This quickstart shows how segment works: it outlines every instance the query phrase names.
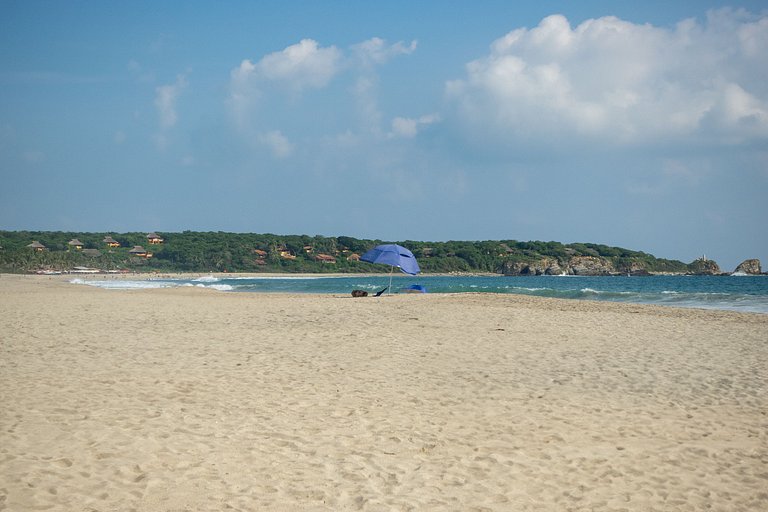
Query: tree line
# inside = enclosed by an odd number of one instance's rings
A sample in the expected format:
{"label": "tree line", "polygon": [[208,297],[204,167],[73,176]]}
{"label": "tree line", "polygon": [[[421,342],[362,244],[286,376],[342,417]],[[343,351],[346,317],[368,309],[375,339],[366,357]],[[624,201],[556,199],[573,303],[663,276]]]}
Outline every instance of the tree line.
{"label": "tree line", "polygon": [[[107,270],[176,272],[247,272],[328,273],[381,272],[383,267],[359,261],[357,257],[380,243],[397,243],[411,249],[424,273],[449,273],[453,272],[498,273],[506,262],[533,262],[547,257],[563,263],[576,256],[592,256],[608,259],[618,269],[639,265],[650,272],[688,272],[692,266],[676,260],[661,259],[647,253],[599,244],[509,240],[428,242],[411,240],[389,241],[356,238],[347,236],[329,237],[321,236],[189,231],[159,234],[163,240],[162,244],[150,245],[146,233],[138,232],[118,233],[96,232],[28,231],[0,231],[0,272],[20,273],[48,270],[68,271],[80,266]],[[109,248],[103,240],[111,236],[120,246]],[[40,251],[28,246],[35,240],[46,248]],[[138,245],[147,250],[145,255],[130,252]],[[82,242],[80,249],[69,243],[74,240]]]}

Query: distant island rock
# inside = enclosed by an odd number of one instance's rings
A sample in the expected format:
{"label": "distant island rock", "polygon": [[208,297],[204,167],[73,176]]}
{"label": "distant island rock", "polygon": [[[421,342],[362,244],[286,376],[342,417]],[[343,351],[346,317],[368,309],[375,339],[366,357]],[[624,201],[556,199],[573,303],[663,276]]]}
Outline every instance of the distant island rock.
{"label": "distant island rock", "polygon": [[760,259],[748,259],[739,264],[733,273],[741,273],[753,275],[757,275],[762,273]]}
{"label": "distant island rock", "polygon": [[691,269],[690,274],[697,275],[719,275],[723,274],[719,266],[715,261],[703,257],[696,260],[689,265]]}

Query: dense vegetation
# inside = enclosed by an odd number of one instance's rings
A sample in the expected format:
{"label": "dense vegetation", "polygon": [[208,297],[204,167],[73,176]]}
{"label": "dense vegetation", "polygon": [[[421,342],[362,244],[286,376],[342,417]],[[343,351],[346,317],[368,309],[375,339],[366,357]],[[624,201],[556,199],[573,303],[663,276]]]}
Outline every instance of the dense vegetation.
{"label": "dense vegetation", "polygon": [[[161,233],[163,244],[150,245],[146,233],[108,233],[0,231],[0,271],[16,273],[44,270],[71,270],[77,267],[97,268],[102,270],[220,272],[381,272],[383,267],[358,261],[354,258],[383,241],[377,240],[363,240],[345,236],[335,237],[214,232]],[[635,265],[652,272],[688,272],[693,267],[679,261],[660,259],[642,252],[590,243],[565,244],[554,242],[504,240],[500,241],[459,241],[437,242],[403,241],[396,242],[412,250],[424,273],[470,272],[499,273],[505,262],[532,262],[546,257],[564,263],[574,256],[595,256],[607,259],[619,270]],[[108,248],[104,240],[110,236],[119,243],[119,247]],[[35,240],[46,248],[38,251],[27,246]],[[151,256],[136,254],[136,246],[142,246]],[[80,248],[69,243],[74,239],[83,243]]]}

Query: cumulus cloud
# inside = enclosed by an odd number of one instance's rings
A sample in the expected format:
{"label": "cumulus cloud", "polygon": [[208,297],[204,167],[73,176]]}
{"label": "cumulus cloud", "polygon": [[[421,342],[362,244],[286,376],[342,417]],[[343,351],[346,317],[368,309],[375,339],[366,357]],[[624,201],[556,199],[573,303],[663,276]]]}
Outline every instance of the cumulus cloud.
{"label": "cumulus cloud", "polygon": [[381,38],[375,37],[351,47],[351,52],[354,58],[350,60],[358,70],[359,76],[351,90],[356,100],[357,112],[365,131],[377,137],[382,136],[384,132],[381,121],[383,116],[379,109],[378,99],[379,95],[378,88],[378,77],[375,66],[382,64],[399,55],[406,55],[415,51],[417,44],[415,40],[407,45],[401,41],[393,44],[388,44]]}
{"label": "cumulus cloud", "polygon": [[281,51],[269,53],[256,62],[246,59],[230,72],[230,89],[229,108],[239,130],[246,132],[249,138],[255,137],[260,142],[271,146],[275,155],[281,157],[286,156],[292,152],[291,147],[278,131],[259,132],[254,137],[254,129],[251,125],[255,108],[263,94],[262,88],[270,84],[297,94],[307,89],[316,89],[326,87],[341,68],[342,53],[334,46],[322,47],[313,39],[303,39],[298,43],[287,47]]}
{"label": "cumulus cloud", "polygon": [[[257,61],[245,59],[230,72],[230,91],[229,106],[237,128],[249,139],[271,147],[275,156],[282,158],[293,153],[294,145],[286,140],[280,131],[270,129],[267,111],[273,112],[281,106],[280,101],[265,102],[266,97],[273,99],[283,91],[291,92],[289,108],[296,108],[296,104],[306,98],[302,93],[309,89],[320,89],[329,87],[336,77],[343,74],[347,80],[338,87],[345,87],[348,94],[354,98],[352,114],[360,120],[362,131],[377,137],[383,136],[382,116],[378,106],[378,78],[375,68],[397,56],[410,54],[416,49],[417,41],[389,43],[382,39],[375,37],[341,50],[334,46],[323,47],[315,40],[305,39],[280,51],[267,54]],[[429,121],[418,121],[418,126]]]}
{"label": "cumulus cloud", "polygon": [[631,23],[614,17],[590,19],[573,28],[562,14],[544,18],[537,27],[516,29],[492,43],[489,55],[466,64],[466,77],[446,83],[446,95],[467,129],[491,136],[523,142],[550,138],[593,138],[607,143],[641,144],[660,139],[698,135],[736,142],[768,137],[768,86],[760,73],[768,57],[768,17],[755,17],[743,11],[722,10],[709,12],[705,23],[686,19],[671,29]]}
{"label": "cumulus cloud", "polygon": [[187,85],[186,78],[180,74],[174,84],[160,86],[155,89],[155,105],[157,109],[160,121],[160,125],[162,129],[169,129],[173,127],[177,121],[176,102],[181,92]]}
{"label": "cumulus cloud", "polygon": [[233,79],[240,88],[249,80],[256,78],[283,83],[292,89],[298,91],[307,88],[318,88],[326,86],[339,70],[341,56],[341,52],[334,46],[322,48],[317,42],[311,39],[303,39],[299,43],[289,46],[281,51],[268,54],[255,64],[247,59],[243,61],[240,66],[233,71]]}

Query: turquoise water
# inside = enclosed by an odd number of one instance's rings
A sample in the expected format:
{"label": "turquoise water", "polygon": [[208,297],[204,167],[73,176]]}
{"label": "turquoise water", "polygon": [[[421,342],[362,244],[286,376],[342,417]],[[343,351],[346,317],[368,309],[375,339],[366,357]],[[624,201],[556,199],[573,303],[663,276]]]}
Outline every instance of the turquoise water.
{"label": "turquoise water", "polygon": [[[617,277],[540,276],[528,277],[478,276],[445,276],[431,275],[409,276],[400,274],[393,277],[391,290],[395,292],[414,284],[425,286],[430,293],[457,293],[474,292],[519,294],[568,299],[581,299],[650,304],[686,307],[768,313],[768,276],[673,276]],[[369,275],[304,277],[293,276],[277,277],[216,277],[210,276],[192,279],[110,280],[93,280],[73,279],[74,283],[117,289],[192,286],[211,288],[227,292],[272,293],[276,292],[297,293],[350,294],[352,290],[359,289],[372,293],[389,285],[389,276]]]}

